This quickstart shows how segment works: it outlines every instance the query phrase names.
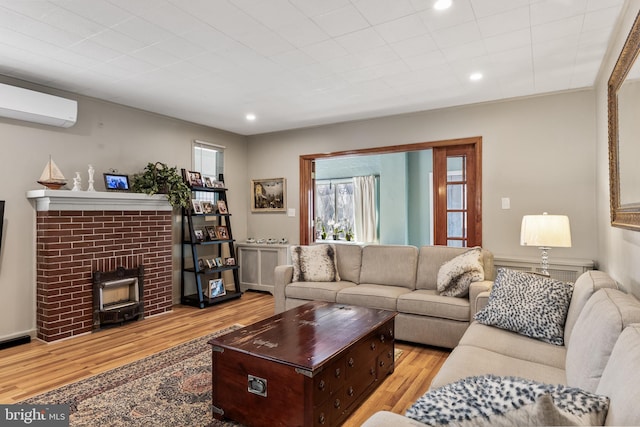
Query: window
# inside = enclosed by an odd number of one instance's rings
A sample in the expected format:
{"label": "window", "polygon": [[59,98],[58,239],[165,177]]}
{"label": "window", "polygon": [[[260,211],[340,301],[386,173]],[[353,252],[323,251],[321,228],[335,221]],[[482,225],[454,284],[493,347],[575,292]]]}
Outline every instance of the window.
{"label": "window", "polygon": [[[214,180],[218,180],[224,171],[224,147],[219,145],[197,140],[193,141],[193,149],[192,170],[200,172],[203,178],[208,177]],[[197,192],[196,198],[200,200],[213,200],[215,195],[213,192]]]}
{"label": "window", "polygon": [[316,181],[316,221],[317,239],[323,239],[323,229],[325,234],[324,237],[329,239],[334,238],[334,230],[337,231],[336,238],[345,239],[348,231],[354,232],[354,191],[353,182],[349,179],[343,180],[320,180]]}
{"label": "window", "polygon": [[209,176],[218,180],[218,175],[223,173],[224,160],[223,156],[225,147],[201,141],[195,140],[193,144],[193,167],[195,171],[199,171],[204,176]]}

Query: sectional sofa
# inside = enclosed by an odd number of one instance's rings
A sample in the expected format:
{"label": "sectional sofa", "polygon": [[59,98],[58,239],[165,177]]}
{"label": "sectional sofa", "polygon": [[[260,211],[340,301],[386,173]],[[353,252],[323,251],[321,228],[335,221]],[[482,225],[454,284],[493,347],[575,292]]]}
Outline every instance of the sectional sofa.
{"label": "sectional sofa", "polygon": [[[620,290],[616,282],[603,272],[589,271],[580,276],[573,287],[562,334],[562,345],[555,344],[496,326],[473,322],[431,383],[428,392],[410,407],[405,416],[383,411],[377,413],[365,422],[364,427],[442,425],[456,426],[501,425],[580,425],[640,425],[640,301]],[[488,312],[494,295],[490,294],[487,305],[478,315]],[[497,272],[496,288],[500,281],[501,270]]]}
{"label": "sectional sofa", "polygon": [[302,263],[296,251],[319,249],[319,253],[310,253],[310,262],[317,263],[326,258],[324,280],[310,279],[312,273],[294,280],[294,265],[280,265],[275,268],[275,312],[279,313],[312,300],[325,301],[398,311],[395,323],[396,339],[406,341],[454,349],[467,329],[480,301],[486,301],[494,273],[492,253],[485,249],[478,249],[482,275],[469,285],[468,293],[463,296],[444,296],[436,289],[441,266],[468,252],[470,248],[458,248],[439,246],[425,246],[420,248],[401,245],[358,245],[337,244],[292,248],[292,260]]}

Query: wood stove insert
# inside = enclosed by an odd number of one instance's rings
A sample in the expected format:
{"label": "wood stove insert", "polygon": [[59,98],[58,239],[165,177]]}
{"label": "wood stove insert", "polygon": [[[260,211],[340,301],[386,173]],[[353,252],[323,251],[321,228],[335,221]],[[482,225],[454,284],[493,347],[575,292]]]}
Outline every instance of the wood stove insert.
{"label": "wood stove insert", "polygon": [[144,319],[144,300],[143,296],[144,278],[144,265],[136,268],[128,269],[119,266],[115,271],[106,272],[95,271],[93,275],[93,331],[108,325],[121,324],[128,321]]}

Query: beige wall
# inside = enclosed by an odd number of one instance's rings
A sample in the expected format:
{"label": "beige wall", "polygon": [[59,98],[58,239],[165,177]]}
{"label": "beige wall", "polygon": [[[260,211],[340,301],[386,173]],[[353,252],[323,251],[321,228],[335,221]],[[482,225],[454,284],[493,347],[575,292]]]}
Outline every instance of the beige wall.
{"label": "beige wall", "polygon": [[629,0],[626,4],[626,10],[622,17],[618,32],[613,42],[610,46],[608,57],[604,60],[600,75],[596,85],[597,125],[597,189],[599,258],[601,269],[606,271],[625,288],[640,297],[640,233],[610,226],[609,200],[608,147],[607,94],[607,82],[629,31],[637,14],[640,10],[640,0]]}
{"label": "beige wall", "polygon": [[[574,92],[440,110],[249,137],[248,162],[249,179],[285,176],[288,183],[288,207],[296,209],[296,218],[280,214],[249,214],[247,233],[255,237],[287,237],[293,242],[299,242],[298,224],[299,196],[298,155],[466,137],[480,135],[483,139],[483,245],[496,254],[539,257],[537,248],[526,248],[519,245],[520,223],[523,215],[546,212],[570,215],[573,237],[573,248],[552,249],[551,257],[597,259],[595,200],[595,93],[591,90]],[[511,198],[511,210],[501,210],[501,197]]]}
{"label": "beige wall", "polygon": [[[229,191],[229,205],[234,215],[234,237],[244,238],[248,203],[244,190],[249,186],[246,180],[246,141],[245,137],[85,97],[28,86],[31,88],[79,100],[78,124],[68,129],[58,128],[0,118],[1,151],[0,166],[0,200],[6,200],[3,243],[0,258],[0,340],[32,332],[35,327],[35,270],[34,247],[35,209],[25,197],[26,191],[39,188],[37,182],[50,154],[70,182],[77,170],[81,173],[83,189],[87,187],[89,163],[95,167],[96,190],[103,190],[102,173],[113,167],[122,173],[132,174],[143,169],[148,162],[160,161],[179,168],[191,168],[191,144],[194,138],[226,146],[225,157],[226,184],[232,189],[239,188],[243,191]],[[174,299],[179,296],[180,277],[178,232],[174,233]],[[27,86],[24,82],[1,78],[3,83]]]}

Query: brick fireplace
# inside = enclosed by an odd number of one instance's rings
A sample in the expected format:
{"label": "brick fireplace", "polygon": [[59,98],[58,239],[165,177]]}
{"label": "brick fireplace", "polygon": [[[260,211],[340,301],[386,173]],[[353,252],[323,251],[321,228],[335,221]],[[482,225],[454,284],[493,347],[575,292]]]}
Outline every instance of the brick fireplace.
{"label": "brick fireplace", "polygon": [[35,190],[27,193],[28,198],[35,201],[36,211],[36,317],[38,338],[48,342],[91,332],[93,328],[93,272],[114,270],[120,267],[130,270],[144,265],[144,316],[151,316],[172,310],[172,209],[164,196],[150,196],[132,193],[80,192],[57,190]]}

